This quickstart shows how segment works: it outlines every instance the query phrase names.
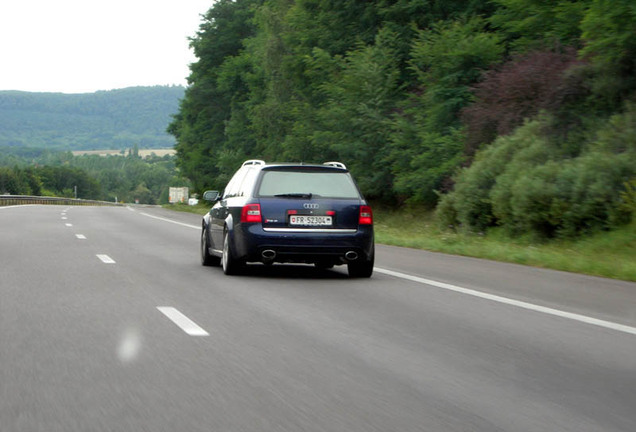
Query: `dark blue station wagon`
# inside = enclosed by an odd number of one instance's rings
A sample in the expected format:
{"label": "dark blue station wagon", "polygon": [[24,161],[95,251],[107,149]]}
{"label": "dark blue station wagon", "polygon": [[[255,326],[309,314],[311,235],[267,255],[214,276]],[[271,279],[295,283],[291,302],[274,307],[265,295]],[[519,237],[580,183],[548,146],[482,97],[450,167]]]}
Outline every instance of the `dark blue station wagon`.
{"label": "dark blue station wagon", "polygon": [[215,191],[206,191],[203,198],[214,203],[212,209],[202,218],[201,259],[203,265],[221,265],[225,274],[239,274],[246,263],[308,263],[324,269],[346,263],[350,277],[371,277],[374,264],[374,239],[372,210],[361,194],[349,171],[341,162],[328,162],[322,165],[288,164],[269,164],[259,160],[250,160],[245,162],[228,183],[222,195]]}

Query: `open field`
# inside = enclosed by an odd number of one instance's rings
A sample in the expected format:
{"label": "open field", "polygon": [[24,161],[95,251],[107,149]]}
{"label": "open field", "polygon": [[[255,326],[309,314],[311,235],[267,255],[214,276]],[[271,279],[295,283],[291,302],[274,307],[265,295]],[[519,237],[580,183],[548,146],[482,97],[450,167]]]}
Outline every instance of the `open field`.
{"label": "open field", "polygon": [[[116,155],[128,155],[129,149],[123,150],[88,150],[74,151],[72,152],[74,156],[89,155],[97,155],[101,156]],[[140,149],[138,152],[141,157],[144,158],[148,157],[154,154],[157,156],[162,157],[168,155],[175,155],[177,151],[173,148],[165,148],[163,149]]]}

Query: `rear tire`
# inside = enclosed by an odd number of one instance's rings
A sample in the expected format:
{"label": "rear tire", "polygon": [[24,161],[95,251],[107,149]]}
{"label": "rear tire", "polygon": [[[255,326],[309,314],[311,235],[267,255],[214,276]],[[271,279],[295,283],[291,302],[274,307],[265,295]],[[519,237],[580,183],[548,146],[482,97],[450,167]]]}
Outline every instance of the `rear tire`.
{"label": "rear tire", "polygon": [[348,272],[350,277],[355,278],[370,278],[373,272],[374,265],[374,261],[366,261],[358,263],[348,263]]}
{"label": "rear tire", "polygon": [[374,257],[375,255],[374,250],[374,246],[372,246],[371,255],[369,260],[358,260],[347,264],[349,276],[352,278],[368,278],[372,276],[374,265]]}
{"label": "rear tire", "polygon": [[201,237],[201,264],[204,266],[218,266],[220,263],[220,258],[212,255],[209,252],[209,247],[207,235],[207,230],[203,227]]}
{"label": "rear tire", "polygon": [[223,246],[222,265],[223,270],[226,275],[235,275],[239,274],[242,267],[242,263],[234,258],[230,240],[229,239],[229,232],[225,230]]}

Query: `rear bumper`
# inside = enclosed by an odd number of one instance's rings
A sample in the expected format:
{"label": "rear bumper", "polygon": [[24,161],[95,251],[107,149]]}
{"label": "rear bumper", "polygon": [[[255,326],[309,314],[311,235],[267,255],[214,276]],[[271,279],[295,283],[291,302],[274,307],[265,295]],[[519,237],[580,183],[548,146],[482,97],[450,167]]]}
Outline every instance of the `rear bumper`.
{"label": "rear bumper", "polygon": [[[373,259],[374,249],[374,235],[372,226],[362,226],[358,229],[350,230],[306,229],[264,230],[260,224],[243,224],[235,227],[233,235],[235,258],[249,262],[299,262],[310,263],[323,262],[335,264],[357,261],[369,261]],[[345,256],[349,251],[354,253],[348,255],[349,259]],[[350,259],[355,253],[356,259]],[[266,257],[262,255],[267,250]]]}

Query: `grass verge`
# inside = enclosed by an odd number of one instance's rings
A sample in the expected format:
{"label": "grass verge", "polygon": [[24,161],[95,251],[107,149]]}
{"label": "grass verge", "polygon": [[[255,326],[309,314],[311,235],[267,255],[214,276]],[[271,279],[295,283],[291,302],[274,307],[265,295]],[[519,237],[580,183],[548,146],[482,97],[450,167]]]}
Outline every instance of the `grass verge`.
{"label": "grass verge", "polygon": [[[391,211],[374,208],[376,243],[406,247],[520,264],[636,282],[636,222],[614,231],[598,233],[578,240],[557,240],[541,243],[523,238],[510,238],[494,230],[485,235],[474,235],[440,230],[435,223],[431,212],[420,210],[407,210]],[[208,203],[190,206],[184,204],[164,205],[164,208],[204,215],[209,209]]]}
{"label": "grass verge", "polygon": [[202,216],[210,210],[211,206],[209,203],[205,203],[199,202],[199,204],[192,206],[185,204],[177,203],[179,204],[166,204],[162,205],[162,209],[163,208],[171,210],[191,213],[198,214]]}
{"label": "grass verge", "polygon": [[636,223],[612,231],[599,233],[576,240],[555,240],[543,243],[521,238],[510,238],[495,230],[483,235],[466,234],[440,230],[436,225],[430,212],[410,210],[406,211],[397,211],[375,210],[376,242],[383,244],[414,248],[506,262],[631,281],[636,281]]}

